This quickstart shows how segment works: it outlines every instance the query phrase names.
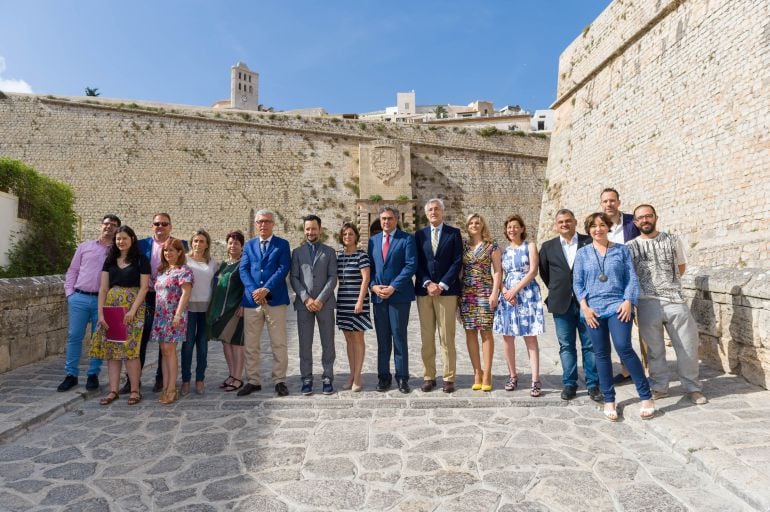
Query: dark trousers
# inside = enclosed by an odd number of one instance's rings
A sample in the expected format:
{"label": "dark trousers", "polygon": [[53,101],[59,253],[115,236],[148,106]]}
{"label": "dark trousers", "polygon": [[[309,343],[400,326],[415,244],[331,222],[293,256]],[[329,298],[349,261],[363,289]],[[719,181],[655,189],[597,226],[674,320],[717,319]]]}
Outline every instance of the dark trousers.
{"label": "dark trousers", "polygon": [[[144,368],[146,357],[147,348],[154,321],[156,293],[151,291],[147,293],[145,300],[145,320],[141,339],[140,354],[140,364],[142,369]],[[161,352],[160,347],[158,347],[158,361],[156,375],[156,379],[162,379]]]}
{"label": "dark trousers", "polygon": [[597,328],[587,327],[587,332],[593,343],[596,365],[598,371],[600,388],[603,394],[605,403],[611,403],[615,401],[615,392],[613,382],[613,371],[611,357],[610,337],[621,361],[629,372],[641,400],[647,400],[652,397],[649,384],[640,360],[632,348],[631,337],[632,321],[624,322],[620,321],[616,313],[608,317],[596,319],[599,324]]}
{"label": "dark trousers", "polygon": [[182,344],[181,355],[181,368],[182,382],[190,383],[191,377],[191,370],[193,354],[194,349],[196,353],[196,382],[201,382],[205,380],[205,372],[207,365],[207,358],[208,340],[206,336],[206,312],[188,312],[188,319],[186,341]]}
{"label": "dark trousers", "polygon": [[378,347],[378,379],[389,382],[393,379],[390,370],[390,362],[391,352],[394,353],[395,374],[397,381],[409,381],[408,358],[407,328],[410,310],[411,302],[392,303],[388,299],[382,302],[373,304],[374,321]]}

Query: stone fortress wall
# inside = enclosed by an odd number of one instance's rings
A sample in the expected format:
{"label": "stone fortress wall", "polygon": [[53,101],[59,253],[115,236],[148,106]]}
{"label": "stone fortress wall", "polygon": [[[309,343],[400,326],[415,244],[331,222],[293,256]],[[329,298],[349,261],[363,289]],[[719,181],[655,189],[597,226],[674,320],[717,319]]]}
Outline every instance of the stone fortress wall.
{"label": "stone fortress wall", "polygon": [[[365,235],[379,204],[399,201],[407,230],[426,221],[421,217],[423,202],[434,195],[445,198],[449,222],[460,225],[465,214],[477,211],[487,216],[497,236],[502,237],[501,219],[516,210],[537,227],[548,142],[544,137],[507,135],[482,137],[473,130],[411,126],[322,118],[237,112],[170,105],[124,103],[10,94],[0,101],[0,155],[22,160],[47,175],[72,185],[76,194],[75,210],[82,217],[84,238],[94,237],[101,214],[114,211],[141,236],[148,236],[152,212],[167,211],[172,215],[175,236],[186,237],[197,227],[206,228],[221,245],[227,230],[238,228],[249,234],[254,209],[269,208],[277,213],[276,233],[289,239],[294,247],[303,239],[301,215],[317,212],[331,236],[345,219],[359,220]],[[382,202],[369,198],[380,195]]]}
{"label": "stone fortress wall", "polygon": [[767,387],[770,382],[770,295],[768,269],[770,258],[770,1],[764,0],[616,0],[561,54],[555,114],[557,123],[552,134],[540,222],[540,241],[550,237],[554,211],[563,206],[574,210],[580,219],[599,208],[599,192],[607,186],[620,190],[623,209],[630,212],[636,204],[649,202],[659,210],[660,228],[683,236],[691,263],[686,284],[700,328],[703,357],[711,363]]}

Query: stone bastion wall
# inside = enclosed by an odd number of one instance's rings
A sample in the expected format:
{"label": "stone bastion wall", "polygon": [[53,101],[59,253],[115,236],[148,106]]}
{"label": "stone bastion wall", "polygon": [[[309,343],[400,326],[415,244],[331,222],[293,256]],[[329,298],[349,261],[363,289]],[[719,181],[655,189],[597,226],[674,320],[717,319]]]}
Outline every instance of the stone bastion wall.
{"label": "stone bastion wall", "polygon": [[459,225],[466,214],[477,211],[488,217],[496,235],[502,237],[501,222],[506,215],[517,210],[537,229],[549,139],[532,136],[497,135],[482,137],[474,130],[397,125],[346,120],[227,111],[171,105],[126,103],[10,94],[0,101],[0,155],[22,160],[45,174],[74,186],[76,198],[75,208],[82,221],[82,237],[93,237],[102,214],[114,211],[142,237],[148,235],[153,212],[166,211],[172,215],[175,236],[188,238],[193,230],[203,226],[217,242],[220,255],[225,234],[236,227],[249,235],[255,210],[268,207],[277,213],[276,235],[287,237],[294,247],[302,241],[301,215],[318,213],[330,235],[337,232],[343,220],[359,221],[365,236],[379,204],[396,202],[401,208],[406,230],[425,224],[421,205],[434,195],[445,199],[448,222]]}
{"label": "stone bastion wall", "polygon": [[769,368],[767,271],[770,261],[770,51],[770,3],[766,0],[661,0],[639,1],[616,0],[566,48],[560,58],[557,98],[554,104],[556,124],[552,134],[540,222],[540,241],[552,236],[553,215],[559,207],[569,207],[581,218],[599,208],[599,191],[608,186],[620,191],[623,210],[630,212],[636,204],[651,203],[658,209],[660,229],[679,234],[685,240],[690,265],[699,267],[688,271],[690,292],[702,337],[702,355],[709,362],[767,387]]}

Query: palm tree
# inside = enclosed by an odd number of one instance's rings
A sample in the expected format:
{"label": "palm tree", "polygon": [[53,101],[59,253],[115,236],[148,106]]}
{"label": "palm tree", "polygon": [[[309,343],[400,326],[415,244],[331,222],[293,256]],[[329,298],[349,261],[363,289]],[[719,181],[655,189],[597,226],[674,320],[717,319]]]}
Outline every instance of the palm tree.
{"label": "palm tree", "polygon": [[443,105],[439,105],[435,107],[434,111],[433,111],[437,119],[441,119],[446,117],[448,113],[446,109]]}
{"label": "palm tree", "polygon": [[98,88],[94,88],[86,87],[85,90],[85,95],[88,96],[92,96],[97,97],[95,96],[100,96],[100,93],[98,92]]}

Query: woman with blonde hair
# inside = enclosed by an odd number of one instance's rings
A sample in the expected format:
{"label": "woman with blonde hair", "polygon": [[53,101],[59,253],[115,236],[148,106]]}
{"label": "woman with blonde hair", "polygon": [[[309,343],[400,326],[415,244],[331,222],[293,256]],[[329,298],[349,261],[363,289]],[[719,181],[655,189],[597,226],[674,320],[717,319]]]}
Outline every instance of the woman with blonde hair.
{"label": "woman with blonde hair", "polygon": [[149,340],[159,342],[162,354],[163,389],[159,402],[165,405],[173,403],[178,397],[176,382],[178,366],[176,346],[184,342],[186,337],[187,317],[186,312],[194,280],[194,276],[187,264],[182,240],[170,238],[164,243],[157,277],[155,282],[156,304],[153,325]]}
{"label": "woman with blonde hair", "polygon": [[[492,375],[491,371],[494,347],[493,327],[494,313],[497,306],[501,275],[501,255],[496,241],[492,239],[489,229],[481,214],[473,213],[466,218],[465,226],[467,237],[464,241],[462,281],[463,289],[460,301],[460,312],[466,335],[466,342],[474,372],[473,390],[492,391]],[[483,370],[479,350],[479,331],[481,336],[483,353]]]}
{"label": "woman with blonde hair", "polygon": [[206,317],[209,304],[212,294],[212,282],[214,275],[218,268],[218,262],[210,256],[211,237],[204,229],[198,229],[193,234],[189,242],[190,250],[187,256],[187,266],[191,269],[194,276],[194,284],[191,292],[187,317],[188,321],[186,339],[182,345],[181,354],[182,395],[188,395],[190,388],[193,349],[196,353],[196,367],[195,392],[200,395],[205,392],[204,382],[207,363],[208,339],[206,329]]}

